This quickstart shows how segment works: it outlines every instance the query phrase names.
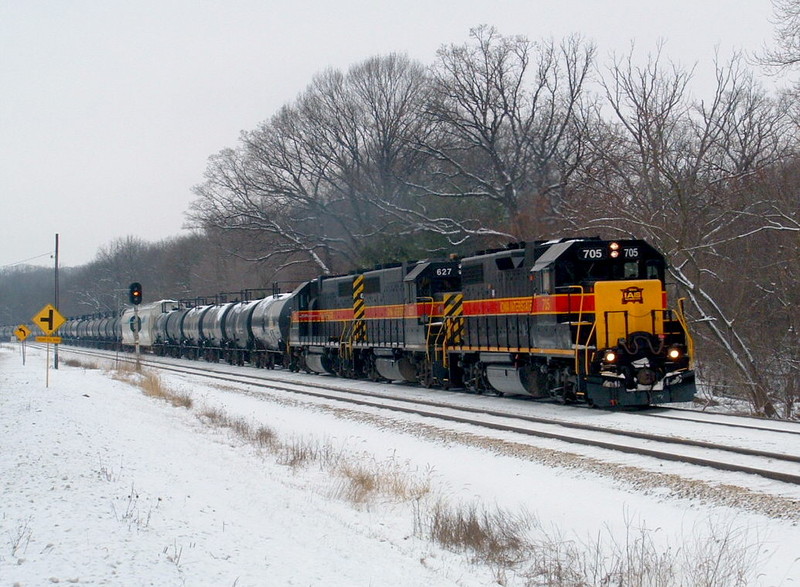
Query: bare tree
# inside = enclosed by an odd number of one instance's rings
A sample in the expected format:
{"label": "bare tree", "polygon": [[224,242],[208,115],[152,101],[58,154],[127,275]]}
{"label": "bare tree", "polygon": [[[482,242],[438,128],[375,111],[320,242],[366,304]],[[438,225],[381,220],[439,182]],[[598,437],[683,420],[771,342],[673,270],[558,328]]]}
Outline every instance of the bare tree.
{"label": "bare tree", "polygon": [[763,65],[780,71],[784,71],[789,68],[793,68],[800,64],[800,0],[772,0],[774,17],[774,23],[776,27],[775,36],[777,47],[773,49],[766,49],[758,59]]}
{"label": "bare tree", "polygon": [[386,236],[408,232],[417,201],[410,196],[409,177],[417,173],[424,159],[411,145],[411,137],[426,133],[422,116],[430,87],[423,67],[405,57],[392,55],[365,61],[345,74],[331,70],[318,75],[293,106],[288,106],[254,131],[243,134],[240,148],[225,151],[210,160],[205,183],[197,187],[191,217],[198,225],[265,235],[268,248],[257,258],[265,260],[281,257],[284,264],[306,257],[325,273],[331,271],[338,258],[349,266],[369,260],[376,248],[384,257],[392,242]]}
{"label": "bare tree", "polygon": [[435,100],[429,108],[429,115],[436,125],[437,133],[422,141],[421,148],[437,162],[426,191],[435,197],[463,202],[471,200],[482,201],[488,212],[499,211],[501,219],[490,224],[505,237],[518,238],[529,232],[538,215],[547,210],[546,200],[550,194],[560,193],[580,160],[582,149],[582,126],[580,114],[586,79],[594,56],[594,47],[578,37],[569,38],[559,45],[551,42],[534,43],[523,37],[503,37],[494,28],[483,26],[470,31],[471,43],[441,49],[433,69],[436,86]]}
{"label": "bare tree", "polygon": [[770,375],[763,370],[764,361],[753,353],[746,322],[741,322],[729,282],[745,265],[755,272],[758,262],[745,253],[753,235],[766,228],[765,212],[773,208],[772,202],[753,198],[753,186],[758,176],[787,155],[786,116],[759,88],[736,56],[725,66],[718,66],[716,93],[710,101],[693,103],[687,91],[692,72],[663,62],[660,50],[643,66],[635,65],[630,55],[611,66],[603,82],[607,100],[616,120],[606,125],[605,132],[593,138],[595,150],[592,162],[602,170],[590,169],[585,178],[592,196],[583,202],[594,206],[592,223],[575,214],[575,225],[598,227],[643,236],[665,251],[672,261],[671,274],[691,303],[698,322],[706,326],[710,343],[720,347],[743,384],[756,412],[772,415],[776,413],[771,396]]}

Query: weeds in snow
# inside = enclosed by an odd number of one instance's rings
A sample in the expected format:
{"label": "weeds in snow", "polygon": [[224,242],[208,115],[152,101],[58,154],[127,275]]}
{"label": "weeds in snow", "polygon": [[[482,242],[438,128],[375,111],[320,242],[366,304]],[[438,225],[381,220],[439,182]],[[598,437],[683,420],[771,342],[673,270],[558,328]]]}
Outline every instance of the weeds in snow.
{"label": "weeds in snow", "polygon": [[130,530],[134,526],[138,529],[148,528],[152,514],[152,507],[146,512],[140,511],[139,499],[139,495],[132,483],[131,489],[126,498],[125,507],[124,511],[118,512],[116,507],[112,502],[112,507],[115,516],[118,521],[123,521],[127,523]]}
{"label": "weeds in snow", "polygon": [[[659,530],[636,526],[626,519],[626,533],[620,538],[610,531],[593,539],[565,538],[560,531],[549,533],[540,528],[537,519],[526,512],[516,513],[497,508],[489,509],[477,504],[454,505],[431,493],[430,472],[421,477],[392,459],[384,463],[350,459],[331,444],[297,436],[282,441],[270,427],[231,417],[216,407],[203,407],[198,413],[199,418],[211,426],[227,430],[235,437],[273,456],[275,462],[295,470],[314,464],[338,479],[333,495],[359,505],[379,496],[412,504],[414,534],[452,551],[466,554],[471,562],[489,566],[498,585],[505,585],[512,573],[529,585],[563,586],[586,586],[651,585],[655,587],[688,584],[706,587],[747,585],[753,580],[758,563],[759,544],[748,537],[747,533],[730,526],[713,527],[693,544],[683,541],[676,547],[659,544]],[[172,405],[193,408],[189,395],[175,393],[165,387],[156,375],[128,368],[116,371],[114,377],[140,386],[146,395],[169,401]],[[139,527],[147,527],[151,512],[141,515],[136,494],[132,486],[125,510],[117,517]],[[176,543],[164,550],[168,560],[179,566],[182,552]],[[15,551],[30,540],[29,530],[26,539],[23,526],[14,543]],[[101,466],[100,475],[111,476],[112,472]]]}
{"label": "weeds in snow", "polygon": [[15,557],[19,554],[23,554],[26,552],[32,536],[32,530],[30,524],[33,516],[28,516],[28,517],[20,521],[14,529],[9,532],[11,551],[11,555]]}
{"label": "weeds in snow", "polygon": [[274,447],[278,441],[275,432],[265,425],[253,426],[249,424],[246,420],[239,418],[232,418],[228,416],[222,411],[216,408],[210,407],[205,407],[200,411],[199,415],[202,420],[215,427],[228,429],[237,437],[246,442],[254,444],[260,448],[264,449]]}
{"label": "weeds in snow", "polygon": [[170,552],[170,546],[165,547],[162,554],[165,554],[168,561],[172,563],[179,568],[183,549],[183,545],[179,548],[176,541],[174,541]]}
{"label": "weeds in snow", "polygon": [[78,359],[71,358],[63,360],[63,364],[70,367],[82,368],[89,370],[95,370],[99,369],[99,365],[94,362],[85,362]]}
{"label": "weeds in snow", "polygon": [[174,391],[165,386],[159,376],[152,372],[146,371],[142,373],[139,385],[145,395],[170,402],[174,407],[180,407],[191,408],[193,404],[193,400],[187,393]]}
{"label": "weeds in snow", "polygon": [[429,493],[431,488],[428,475],[421,479],[411,476],[407,470],[393,460],[384,463],[374,462],[353,462],[342,458],[341,464],[337,467],[335,472],[341,477],[341,482],[335,495],[355,503],[362,503],[377,495],[381,495],[402,502],[416,501]]}
{"label": "weeds in snow", "polygon": [[115,470],[106,466],[101,459],[99,465],[97,472],[99,478],[106,481],[111,482],[117,482],[120,478],[122,469],[122,465],[120,464],[119,470]]}
{"label": "weeds in snow", "polygon": [[527,514],[515,515],[497,508],[490,510],[474,504],[462,506],[451,506],[439,500],[427,509],[419,509],[419,501],[415,515],[415,532],[432,540],[451,550],[470,553],[476,561],[495,565],[508,566],[517,564],[524,560],[530,551],[530,543],[525,536],[536,520]]}
{"label": "weeds in snow", "polygon": [[166,386],[157,374],[149,371],[138,368],[134,365],[123,365],[113,371],[112,378],[116,380],[123,381],[132,385],[138,386],[146,396],[167,401],[176,407],[184,407],[188,409],[193,408],[193,401],[191,397],[188,393],[173,390]]}

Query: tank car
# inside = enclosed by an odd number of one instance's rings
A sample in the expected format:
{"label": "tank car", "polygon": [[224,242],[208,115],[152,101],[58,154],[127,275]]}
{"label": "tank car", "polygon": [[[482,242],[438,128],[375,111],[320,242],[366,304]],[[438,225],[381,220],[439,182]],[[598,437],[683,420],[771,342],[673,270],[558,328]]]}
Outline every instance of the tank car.
{"label": "tank car", "polygon": [[205,314],[213,307],[209,305],[200,305],[192,308],[187,312],[183,320],[182,329],[183,340],[181,342],[182,355],[196,360],[202,356],[202,351],[204,336],[202,324]]}
{"label": "tank car", "polygon": [[201,326],[203,354],[206,360],[217,362],[223,357],[224,352],[228,339],[226,332],[226,324],[228,316],[235,303],[224,303],[211,306],[204,314],[201,322]]}
{"label": "tank car", "polygon": [[256,303],[250,315],[249,326],[252,337],[251,355],[255,358],[251,361],[258,366],[270,368],[284,363],[287,367],[289,363],[288,346],[292,306],[287,303],[293,296],[292,294],[276,294],[260,300]]}
{"label": "tank car", "polygon": [[181,346],[184,339],[183,330],[183,322],[190,309],[182,307],[176,308],[160,314],[156,320],[156,341],[154,345],[154,352],[159,355],[164,356],[172,356],[177,358],[181,357]]}
{"label": "tank car", "polygon": [[228,339],[227,344],[226,359],[230,364],[243,365],[254,360],[250,352],[254,350],[254,339],[252,334],[251,323],[253,311],[260,300],[239,301],[232,306],[227,321],[226,332]]}

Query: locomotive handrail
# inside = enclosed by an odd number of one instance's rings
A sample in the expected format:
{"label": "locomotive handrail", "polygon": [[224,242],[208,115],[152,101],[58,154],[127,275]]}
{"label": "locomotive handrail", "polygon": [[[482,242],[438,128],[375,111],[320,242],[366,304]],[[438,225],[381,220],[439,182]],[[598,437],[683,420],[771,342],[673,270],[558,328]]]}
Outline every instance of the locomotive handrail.
{"label": "locomotive handrail", "polygon": [[676,314],[681,325],[683,327],[686,344],[689,355],[689,369],[694,369],[694,342],[689,330],[684,311],[684,305],[686,298],[679,298],[677,302],[677,309]]}
{"label": "locomotive handrail", "polygon": [[353,334],[355,331],[354,326],[355,320],[350,321],[345,321],[343,327],[339,343],[341,357],[347,359],[352,358]]}
{"label": "locomotive handrail", "polygon": [[[426,358],[430,363],[431,359],[430,354],[432,327],[434,325],[431,319],[432,314],[418,314],[418,318],[419,324],[425,324]],[[425,303],[430,302],[431,306],[431,313],[433,310],[433,304],[436,300],[431,296],[417,296],[416,299],[417,306],[420,302]],[[423,316],[427,317],[427,321],[423,319]]]}
{"label": "locomotive handrail", "polygon": [[[592,327],[587,338],[587,343],[584,347],[585,352],[584,355],[584,365],[585,369],[584,373],[588,374],[590,369],[590,363],[589,356],[590,346],[588,343],[595,331],[597,326],[597,322],[596,321],[592,323]],[[576,367],[576,373],[578,373],[577,366]],[[595,343],[595,350],[597,345]]]}
{"label": "locomotive handrail", "polygon": [[[556,290],[561,289],[575,289],[579,290],[580,296],[580,304],[578,314],[578,319],[575,337],[575,368],[576,374],[580,373],[579,367],[580,363],[579,351],[581,326],[583,322],[583,312],[585,297],[585,292],[582,285],[572,285],[568,286],[560,286],[556,288]],[[571,298],[571,292],[567,291],[568,300],[567,305],[568,313],[572,315]]]}
{"label": "locomotive handrail", "polygon": [[442,364],[445,369],[449,369],[449,350],[447,334],[449,330],[448,322],[454,320],[454,316],[444,316],[441,325],[442,327],[437,334],[436,340],[434,341],[435,349],[441,346],[442,352]]}

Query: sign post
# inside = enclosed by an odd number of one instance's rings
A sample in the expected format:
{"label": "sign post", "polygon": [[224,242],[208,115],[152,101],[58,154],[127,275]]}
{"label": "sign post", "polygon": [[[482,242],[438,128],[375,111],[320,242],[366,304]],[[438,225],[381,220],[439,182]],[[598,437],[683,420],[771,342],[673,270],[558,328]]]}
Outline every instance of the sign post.
{"label": "sign post", "polygon": [[22,361],[24,366],[26,362],[26,340],[31,333],[30,329],[25,325],[19,325],[14,331],[15,336],[17,337],[21,345],[22,353]]}
{"label": "sign post", "polygon": [[61,341],[61,337],[51,335],[67,321],[56,309],[53,305],[49,304],[33,317],[33,322],[47,335],[36,337],[37,342],[43,342],[47,344],[46,359],[46,387],[49,387],[50,344],[59,344]]}

